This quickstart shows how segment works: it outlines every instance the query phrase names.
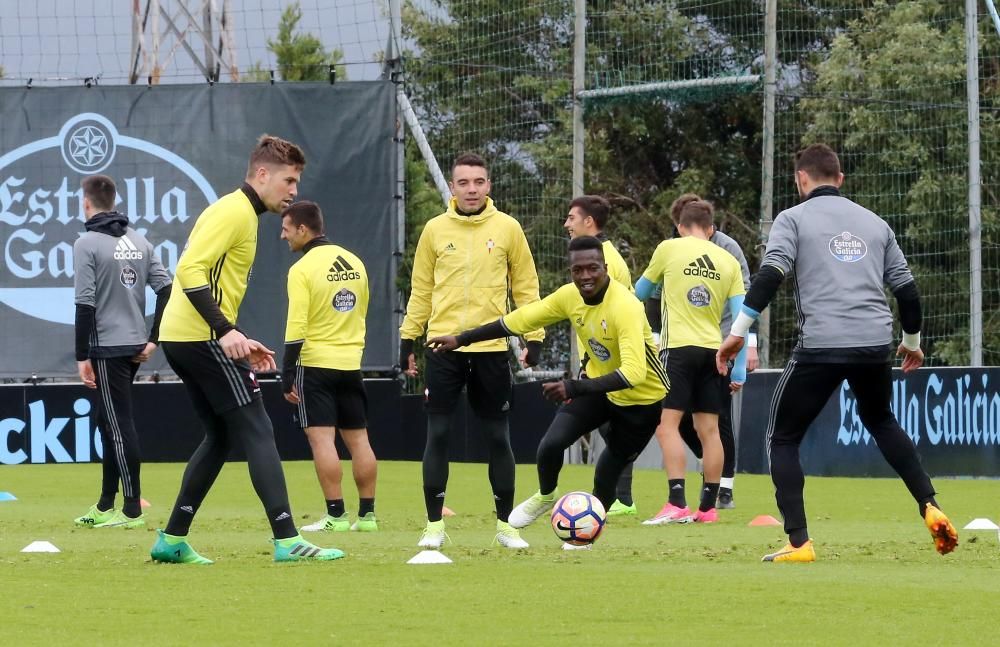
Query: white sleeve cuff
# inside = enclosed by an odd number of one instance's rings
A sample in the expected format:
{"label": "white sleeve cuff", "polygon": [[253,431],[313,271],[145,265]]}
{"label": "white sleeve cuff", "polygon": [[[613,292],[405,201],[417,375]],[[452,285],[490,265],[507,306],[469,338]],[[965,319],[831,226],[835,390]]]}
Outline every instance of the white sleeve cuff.
{"label": "white sleeve cuff", "polygon": [[907,349],[913,351],[919,350],[920,346],[920,332],[910,334],[904,332],[902,339],[902,345]]}
{"label": "white sleeve cuff", "polygon": [[731,327],[730,334],[736,336],[746,338],[750,328],[756,320],[745,312],[741,310],[739,314],[734,321]]}
{"label": "white sleeve cuff", "polygon": [[747,334],[746,343],[747,347],[753,348],[757,348],[758,345],[757,334],[752,332]]}

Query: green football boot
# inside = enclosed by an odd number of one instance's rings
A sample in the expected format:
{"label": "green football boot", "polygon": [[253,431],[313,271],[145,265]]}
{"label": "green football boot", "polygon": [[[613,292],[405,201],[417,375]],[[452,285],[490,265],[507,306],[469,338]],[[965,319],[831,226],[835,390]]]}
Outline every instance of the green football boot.
{"label": "green football boot", "polygon": [[275,546],[274,557],[274,562],[292,562],[305,560],[318,561],[328,561],[342,558],[346,555],[343,551],[333,548],[320,548],[299,536],[289,538],[272,540]]}
{"label": "green football boot", "polygon": [[345,513],[339,517],[335,517],[326,515],[315,523],[303,527],[299,530],[312,532],[317,531],[340,532],[345,532],[350,530],[351,526],[348,513]]}
{"label": "green football boot", "polygon": [[364,517],[360,517],[350,528],[351,531],[370,532],[374,532],[378,530],[378,525],[374,512],[369,512]]}
{"label": "green football boot", "polygon": [[637,507],[633,501],[633,505],[626,505],[619,500],[616,499],[607,511],[607,517],[620,516],[632,516],[637,515]]}
{"label": "green football boot", "polygon": [[105,511],[100,511],[95,503],[84,515],[75,519],[74,522],[76,526],[93,528],[96,524],[101,524],[108,521],[114,517],[116,510],[112,509]]}
{"label": "green football boot", "polygon": [[118,509],[110,519],[104,522],[95,524],[93,528],[121,528],[125,529],[146,528],[146,523],[144,513],[134,518],[126,516],[123,511]]}
{"label": "green football boot", "polygon": [[158,538],[150,552],[151,558],[157,562],[168,563],[208,565],[214,562],[198,554],[187,542],[186,537],[169,535],[161,530],[157,530]]}

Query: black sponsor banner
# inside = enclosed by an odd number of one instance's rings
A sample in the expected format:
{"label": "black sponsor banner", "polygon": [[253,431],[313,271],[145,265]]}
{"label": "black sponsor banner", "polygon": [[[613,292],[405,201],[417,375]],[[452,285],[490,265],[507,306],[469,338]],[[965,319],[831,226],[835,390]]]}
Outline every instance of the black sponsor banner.
{"label": "black sponsor banner", "polygon": [[[97,393],[78,384],[0,385],[0,464],[99,462],[104,450],[100,438]],[[205,435],[182,384],[175,382],[142,382],[134,385],[134,418],[144,462],[186,462]],[[365,380],[369,403],[369,435],[373,449],[380,460],[421,460],[427,433],[422,396],[403,395],[396,380]],[[539,440],[555,413],[555,406],[543,400],[539,383],[517,384],[510,419],[512,445],[518,462],[533,463]],[[279,385],[271,380],[260,382],[265,405],[273,424],[279,452],[284,460],[311,460],[309,445],[295,418],[296,408],[283,399]],[[476,426],[463,400],[455,413],[449,449],[451,461],[485,462],[489,456],[487,442]],[[242,459],[242,450],[234,446],[232,459]],[[350,456],[342,445],[341,456]]]}
{"label": "black sponsor banner", "polygon": [[[249,154],[261,133],[287,138],[303,147],[307,160],[298,198],[317,201],[325,212],[328,237],[359,255],[368,270],[371,295],[364,368],[376,370],[393,366],[397,338],[395,272],[396,233],[395,86],[382,81],[327,84],[230,84],[187,86],[0,89],[0,283],[0,377],[76,375],[73,353],[73,242],[84,229],[80,180],[88,174],[103,173],[114,177],[120,194],[117,209],[129,215],[132,227],[145,234],[172,275],[197,216],[217,198],[236,189],[245,177]],[[282,344],[287,303],[285,277],[294,257],[280,238],[280,223],[274,214],[265,214],[260,221],[256,261],[239,319],[240,328],[276,349]],[[142,370],[167,370],[162,355]],[[147,289],[147,317],[153,313],[154,298]]]}
{"label": "black sponsor banner", "polygon": [[[893,370],[892,409],[903,428],[916,445],[926,469],[933,476],[977,476],[1000,477],[1000,368],[924,368],[905,376],[900,369]],[[874,441],[860,421],[857,402],[846,381],[834,393],[808,432],[801,447],[801,461],[806,474],[829,476],[863,476],[886,477],[895,475],[880,453]],[[781,371],[759,371],[750,377],[744,391],[739,444],[739,470],[752,473],[767,473],[766,435],[771,399]]]}

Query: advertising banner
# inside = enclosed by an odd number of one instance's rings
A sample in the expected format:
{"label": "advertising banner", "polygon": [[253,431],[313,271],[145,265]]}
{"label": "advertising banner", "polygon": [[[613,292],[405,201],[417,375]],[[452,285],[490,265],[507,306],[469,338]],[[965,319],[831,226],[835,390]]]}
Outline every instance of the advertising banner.
{"label": "advertising banner", "polygon": [[[389,82],[347,82],[335,84],[232,84],[184,86],[0,89],[0,372],[0,377],[76,375],[73,353],[73,243],[84,230],[80,180],[97,172],[112,176],[119,190],[117,209],[130,217],[131,225],[147,237],[172,275],[197,216],[212,202],[238,188],[246,175],[248,156],[260,134],[278,135],[302,146],[307,159],[298,198],[316,201],[324,211],[328,237],[356,253],[368,269],[371,291],[365,369],[386,369],[393,366],[397,334],[395,274],[396,232],[395,87]],[[238,323],[246,333],[279,351],[283,338],[287,301],[285,279],[289,265],[297,259],[280,239],[280,223],[274,213],[261,215],[256,261]],[[166,370],[161,356],[143,370]],[[153,313],[154,299],[147,287],[147,316]]]}

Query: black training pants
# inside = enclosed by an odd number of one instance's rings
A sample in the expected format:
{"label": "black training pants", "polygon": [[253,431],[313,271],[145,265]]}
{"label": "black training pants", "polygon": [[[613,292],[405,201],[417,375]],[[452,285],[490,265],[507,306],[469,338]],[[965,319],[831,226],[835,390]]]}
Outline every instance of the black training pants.
{"label": "black training pants", "polygon": [[103,446],[102,468],[103,472],[102,495],[113,497],[117,493],[119,480],[125,497],[137,499],[140,495],[140,454],[138,438],[132,416],[132,383],[140,365],[130,357],[97,358],[91,359],[99,396],[100,433]]}
{"label": "black training pants", "polygon": [[809,426],[816,418],[837,387],[846,379],[857,399],[860,418],[888,462],[903,480],[914,499],[919,502],[935,494],[929,477],[923,469],[915,446],[899,425],[890,408],[891,390],[891,367],[889,363],[876,364],[864,363],[801,363],[793,359],[787,365],[779,380],[772,400],[766,441],[777,504],[784,520],[785,533],[807,528],[803,496],[804,476],[799,459],[799,446]]}

